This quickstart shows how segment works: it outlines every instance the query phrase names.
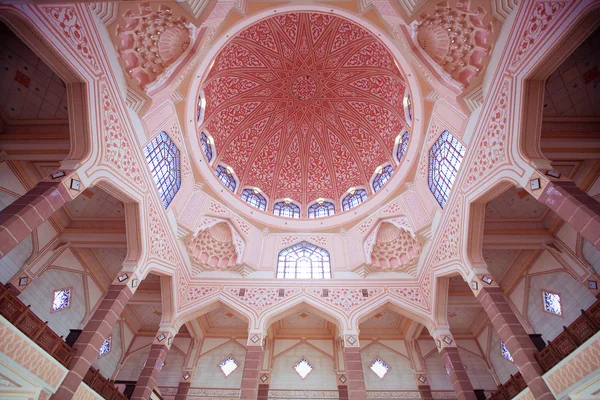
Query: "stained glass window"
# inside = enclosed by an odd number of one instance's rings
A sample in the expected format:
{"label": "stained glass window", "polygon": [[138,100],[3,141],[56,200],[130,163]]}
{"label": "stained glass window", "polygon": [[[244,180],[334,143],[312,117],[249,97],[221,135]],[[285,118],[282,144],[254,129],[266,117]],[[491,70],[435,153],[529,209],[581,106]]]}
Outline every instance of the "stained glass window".
{"label": "stained glass window", "polygon": [[405,132],[402,136],[401,141],[402,142],[398,144],[396,154],[397,159],[400,163],[402,161],[405,155],[407,148],[409,142],[410,136],[409,132]]}
{"label": "stained glass window", "polygon": [[376,358],[371,365],[370,368],[375,374],[381,378],[383,378],[387,373],[390,367],[379,358]]}
{"label": "stained glass window", "polygon": [[387,165],[387,166],[383,168],[380,172],[376,174],[375,178],[374,178],[372,186],[373,186],[374,192],[378,192],[389,180],[391,177],[393,173],[393,169],[391,165]]}
{"label": "stained glass window", "polygon": [[267,199],[266,201],[265,197],[261,193],[256,190],[247,188],[242,191],[241,199],[254,207],[264,211],[266,210]]}
{"label": "stained glass window", "polygon": [[313,369],[312,365],[307,361],[305,357],[302,357],[298,362],[294,368],[295,370],[300,376],[303,380]]}
{"label": "stained glass window", "polygon": [[367,200],[367,194],[366,190],[362,189],[358,189],[350,193],[342,199],[342,208],[344,212],[355,207]]}
{"label": "stained glass window", "polygon": [[443,210],[449,197],[450,192],[466,150],[464,146],[447,131],[444,131],[429,151],[429,163],[428,184],[431,191]]}
{"label": "stained glass window", "polygon": [[274,208],[274,214],[280,216],[291,218],[300,218],[300,207],[292,202],[286,202],[283,201],[275,203]]}
{"label": "stained glass window", "polygon": [[562,315],[562,307],[560,295],[554,293],[543,291],[543,297],[544,307],[545,311],[558,315]]}
{"label": "stained glass window", "polygon": [[144,149],[144,153],[165,209],[166,209],[178,191],[181,185],[180,160],[180,152],[176,145],[165,132],[161,132],[158,136],[151,141]]}
{"label": "stained glass window", "polygon": [[204,132],[201,132],[200,136],[200,140],[201,146],[208,162],[212,161],[213,153],[212,146],[208,137]]}
{"label": "stained glass window", "polygon": [[234,370],[238,368],[238,364],[237,363],[233,358],[232,356],[228,356],[219,366],[219,367],[226,377],[230,375]]}
{"label": "stained glass window", "polygon": [[105,355],[109,353],[111,349],[111,336],[110,336],[106,338],[99,351],[98,356],[100,357]]}
{"label": "stained glass window", "polygon": [[333,203],[324,201],[320,203],[319,202],[312,204],[308,209],[308,218],[318,218],[323,217],[330,216],[335,214],[335,207]]}
{"label": "stained glass window", "polygon": [[304,241],[282,250],[279,254],[278,259],[277,278],[294,279],[327,279],[331,278],[330,256],[326,250]]}
{"label": "stained glass window", "polygon": [[57,290],[53,292],[53,296],[52,311],[58,311],[69,307],[70,303],[71,289],[60,289],[62,290]]}
{"label": "stained glass window", "polygon": [[503,357],[512,362],[513,362],[513,359],[511,354],[505,345],[503,341],[501,341],[501,353]]}
{"label": "stained glass window", "polygon": [[236,185],[237,185],[234,177],[233,174],[228,171],[227,168],[223,167],[222,165],[218,165],[215,172],[217,176],[226,187],[233,192],[235,192]]}

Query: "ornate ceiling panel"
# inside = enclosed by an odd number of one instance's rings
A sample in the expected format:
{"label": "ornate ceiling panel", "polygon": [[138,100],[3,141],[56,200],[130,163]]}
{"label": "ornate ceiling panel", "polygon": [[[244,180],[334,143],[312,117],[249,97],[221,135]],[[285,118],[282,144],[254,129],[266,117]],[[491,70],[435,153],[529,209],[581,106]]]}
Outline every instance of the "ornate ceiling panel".
{"label": "ornate ceiling panel", "polygon": [[233,168],[242,186],[257,186],[272,200],[289,197],[304,204],[320,197],[337,199],[352,186],[369,186],[369,179],[379,165],[391,161],[395,138],[404,127],[403,97],[405,90],[405,81],[392,56],[385,46],[369,32],[354,23],[333,15],[314,13],[287,13],[258,22],[236,35],[218,54],[202,88],[207,99],[203,127],[214,137],[218,157],[214,165],[222,162]]}

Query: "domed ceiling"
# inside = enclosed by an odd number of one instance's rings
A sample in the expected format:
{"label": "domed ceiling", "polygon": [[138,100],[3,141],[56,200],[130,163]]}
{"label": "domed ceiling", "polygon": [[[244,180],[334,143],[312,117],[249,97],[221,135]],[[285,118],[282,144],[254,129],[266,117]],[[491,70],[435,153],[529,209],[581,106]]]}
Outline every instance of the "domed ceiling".
{"label": "domed ceiling", "polygon": [[289,198],[305,205],[318,198],[331,198],[337,202],[350,187],[365,186],[371,192],[369,181],[378,166],[387,163],[396,166],[392,154],[396,137],[406,126],[403,105],[405,81],[390,52],[374,35],[350,21],[330,14],[306,12],[281,14],[256,23],[233,37],[217,56],[202,86],[206,100],[203,127],[213,137],[217,155],[213,168],[222,162],[233,168],[240,182],[238,187],[259,187],[269,198],[271,207],[275,199]]}

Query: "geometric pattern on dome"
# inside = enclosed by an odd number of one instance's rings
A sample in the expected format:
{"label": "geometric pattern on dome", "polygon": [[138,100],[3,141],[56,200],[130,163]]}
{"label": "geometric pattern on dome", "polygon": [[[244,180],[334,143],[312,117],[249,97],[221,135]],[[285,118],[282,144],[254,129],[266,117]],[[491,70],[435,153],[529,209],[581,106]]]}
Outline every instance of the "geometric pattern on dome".
{"label": "geometric pattern on dome", "polygon": [[486,16],[485,8],[479,7],[475,10],[469,10],[470,2],[459,2],[456,7],[449,7],[448,2],[443,2],[438,4],[432,16],[426,13],[421,15],[421,21],[416,27],[418,45],[455,80],[466,85],[483,69],[483,59],[489,54],[492,23],[484,24],[483,20]]}
{"label": "geometric pattern on dome", "polygon": [[350,187],[367,186],[377,166],[391,162],[397,132],[406,130],[402,95],[407,91],[405,81],[390,52],[374,35],[356,24],[341,17],[322,13],[297,12],[277,15],[258,22],[235,35],[219,52],[202,86],[206,101],[204,121],[199,129],[207,129],[212,135],[216,152],[216,164],[223,161],[237,172],[240,185],[259,188],[269,198],[291,198],[302,206],[318,198],[340,198]]}
{"label": "geometric pattern on dome", "polygon": [[371,253],[371,264],[380,270],[395,271],[402,271],[418,260],[422,247],[421,243],[407,230],[401,229],[390,223],[384,222],[378,230],[375,244]]}
{"label": "geometric pattern on dome", "polygon": [[176,145],[165,132],[160,132],[144,149],[144,154],[151,172],[164,207],[166,209],[178,191],[181,185],[180,151]]}
{"label": "geometric pattern on dome", "polygon": [[432,193],[443,210],[449,197],[450,192],[464,156],[466,148],[446,130],[439,137],[430,149],[429,154],[428,184]]}
{"label": "geometric pattern on dome", "polygon": [[187,245],[187,250],[192,260],[201,266],[210,269],[215,269],[219,270],[228,269],[236,265],[238,256],[230,227],[225,222],[220,222],[209,228],[199,232],[188,240]]}
{"label": "geometric pattern on dome", "polygon": [[366,190],[362,189],[357,189],[346,195],[342,200],[342,211],[346,211],[355,207],[367,200],[367,194]]}
{"label": "geometric pattern on dome", "polygon": [[277,273],[277,278],[292,279],[331,279],[331,271],[330,256],[328,251],[305,241],[303,241],[280,251],[278,256]]}

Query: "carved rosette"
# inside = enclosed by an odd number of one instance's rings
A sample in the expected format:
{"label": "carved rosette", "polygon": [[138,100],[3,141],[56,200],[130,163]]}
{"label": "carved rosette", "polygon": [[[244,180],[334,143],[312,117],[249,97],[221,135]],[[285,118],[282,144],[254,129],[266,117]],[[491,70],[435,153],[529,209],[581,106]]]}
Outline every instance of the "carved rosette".
{"label": "carved rosette", "polygon": [[447,1],[438,4],[432,15],[425,13],[421,15],[421,21],[415,27],[416,38],[420,47],[454,79],[466,85],[483,69],[483,60],[489,53],[491,49],[490,41],[492,27],[491,23],[484,24],[483,20],[487,12],[479,6],[476,10],[469,9],[469,2],[458,2],[456,7],[450,7]]}
{"label": "carved rosette", "polygon": [[222,222],[214,225],[204,230],[200,230],[197,234],[190,237],[186,244],[188,253],[193,262],[203,268],[217,270],[227,270],[237,266],[238,254],[231,229],[226,223]]}
{"label": "carved rosette", "polygon": [[146,87],[153,82],[170,67],[176,66],[195,39],[196,34],[194,25],[187,23],[184,17],[175,18],[170,8],[162,5],[155,12],[149,4],[139,4],[139,14],[134,14],[132,10],[128,10],[123,16],[125,24],[123,27],[117,25],[117,35],[119,39],[118,51],[127,71],[131,77],[137,80],[140,86]]}

